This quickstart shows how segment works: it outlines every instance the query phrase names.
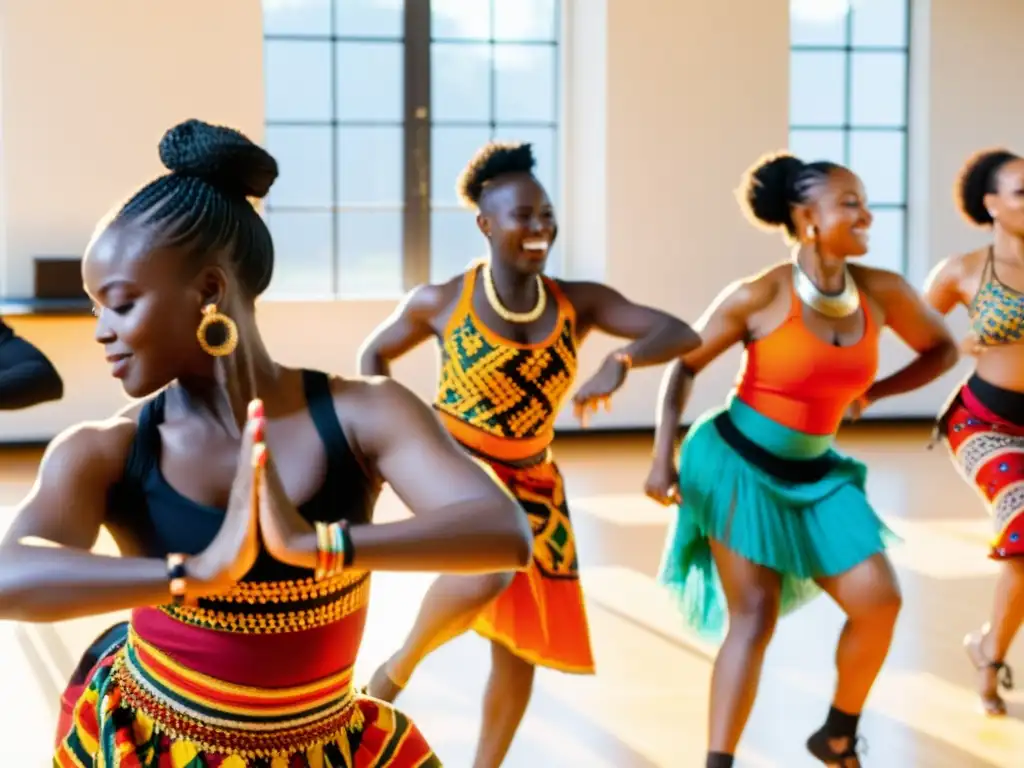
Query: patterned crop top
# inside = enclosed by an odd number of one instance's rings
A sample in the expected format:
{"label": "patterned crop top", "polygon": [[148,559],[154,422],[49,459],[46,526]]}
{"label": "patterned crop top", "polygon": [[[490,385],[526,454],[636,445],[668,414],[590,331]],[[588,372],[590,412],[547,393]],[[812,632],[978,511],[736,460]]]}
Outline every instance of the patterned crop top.
{"label": "patterned crop top", "polygon": [[994,248],[990,246],[988,255],[983,271],[980,286],[969,308],[969,313],[973,331],[982,345],[989,346],[1019,342],[1024,340],[1024,295],[1003,283],[996,274],[994,259]]}
{"label": "patterned crop top", "polygon": [[435,406],[449,432],[461,443],[475,452],[500,460],[517,461],[541,454],[552,441],[556,416],[573,383],[577,368],[577,345],[575,333],[575,311],[556,283],[547,277],[542,278],[549,297],[557,303],[558,315],[553,330],[545,340],[536,344],[520,344],[501,337],[486,327],[473,310],[472,299],[480,265],[476,264],[465,274],[458,302],[439,342],[441,355],[440,379]]}

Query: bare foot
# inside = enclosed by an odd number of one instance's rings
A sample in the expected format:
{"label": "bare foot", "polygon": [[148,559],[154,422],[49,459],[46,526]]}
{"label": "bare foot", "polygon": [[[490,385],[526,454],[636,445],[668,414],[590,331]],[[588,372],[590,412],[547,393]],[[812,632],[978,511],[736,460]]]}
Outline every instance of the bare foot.
{"label": "bare foot", "polygon": [[366,694],[379,700],[390,703],[394,702],[404,688],[391,679],[388,668],[389,664],[385,662],[373,674],[365,690]]}
{"label": "bare foot", "polygon": [[978,671],[979,677],[979,690],[982,708],[985,714],[992,717],[998,717],[1005,716],[1007,712],[1006,703],[999,694],[999,688],[1000,684],[1008,688],[1012,687],[1012,679],[1009,675],[1009,669],[1001,662],[992,661],[984,650],[984,634],[979,632],[968,634],[964,640],[964,647],[972,663]]}

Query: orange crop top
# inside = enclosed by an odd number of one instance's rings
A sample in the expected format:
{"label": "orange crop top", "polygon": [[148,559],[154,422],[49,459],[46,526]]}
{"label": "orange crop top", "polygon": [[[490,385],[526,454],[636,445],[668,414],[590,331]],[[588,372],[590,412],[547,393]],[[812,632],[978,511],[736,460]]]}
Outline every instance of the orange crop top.
{"label": "orange crop top", "polygon": [[815,435],[835,434],[848,407],[874,383],[878,365],[878,339],[880,331],[872,319],[862,291],[861,304],[865,319],[863,336],[857,343],[842,348],[829,344],[811,332],[803,323],[801,302],[794,289],[791,308],[784,322],[767,336],[747,344],[736,391],[742,401],[760,413],[794,430]]}
{"label": "orange crop top", "polygon": [[504,338],[487,328],[473,311],[472,300],[479,264],[475,264],[464,276],[461,295],[441,338],[441,375],[434,406],[449,432],[462,444],[477,452],[499,460],[514,461],[530,458],[543,452],[552,441],[556,416],[573,383],[577,368],[577,349],[575,333],[575,311],[554,280],[542,278],[549,297],[558,304],[559,314],[552,330],[546,339],[536,344],[520,344]]}

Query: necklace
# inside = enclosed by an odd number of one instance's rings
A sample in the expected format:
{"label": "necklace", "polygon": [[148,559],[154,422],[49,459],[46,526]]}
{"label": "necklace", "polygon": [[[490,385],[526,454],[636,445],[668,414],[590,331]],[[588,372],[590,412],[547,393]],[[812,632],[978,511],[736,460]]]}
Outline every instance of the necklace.
{"label": "necklace", "polygon": [[847,267],[844,272],[844,286],[841,292],[837,294],[827,294],[820,290],[795,261],[793,267],[793,278],[795,290],[803,303],[823,315],[833,318],[841,318],[849,316],[856,312],[860,306],[860,295],[853,277]]}
{"label": "necklace", "polygon": [[510,323],[524,324],[536,321],[543,313],[546,307],[546,294],[541,276],[536,276],[538,299],[534,308],[526,312],[514,312],[505,307],[500,300],[493,282],[491,270],[489,264],[483,264],[484,287],[485,295],[491,307],[500,318]]}

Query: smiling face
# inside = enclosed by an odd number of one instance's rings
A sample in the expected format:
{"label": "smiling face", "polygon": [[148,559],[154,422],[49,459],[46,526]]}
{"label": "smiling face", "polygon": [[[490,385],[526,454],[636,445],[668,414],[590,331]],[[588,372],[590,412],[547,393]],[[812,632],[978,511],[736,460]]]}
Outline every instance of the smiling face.
{"label": "smiling face", "polygon": [[478,225],[490,242],[492,256],[520,274],[538,274],[544,271],[549,251],[557,235],[557,224],[553,207],[543,187],[531,174],[517,173],[499,178],[486,188],[481,198]]}
{"label": "smiling face", "polygon": [[[827,176],[822,183],[814,187],[806,204],[797,207],[795,214],[799,236],[803,242],[815,242],[823,252],[840,257],[855,257],[865,255],[868,251],[869,231],[873,217],[868,207],[866,194],[862,183],[857,175],[845,168],[834,168]],[[808,227],[813,227],[813,235],[808,235]]]}
{"label": "smiling face", "polygon": [[97,319],[95,338],[103,347],[114,376],[121,380],[125,393],[136,398],[151,394],[177,378],[189,375],[211,375],[213,361],[200,350],[196,335],[204,302],[203,281],[209,282],[210,275],[196,275],[181,251],[155,245],[152,231],[143,226],[115,223],[98,235],[91,244],[83,261],[83,277],[86,290],[94,302]]}

